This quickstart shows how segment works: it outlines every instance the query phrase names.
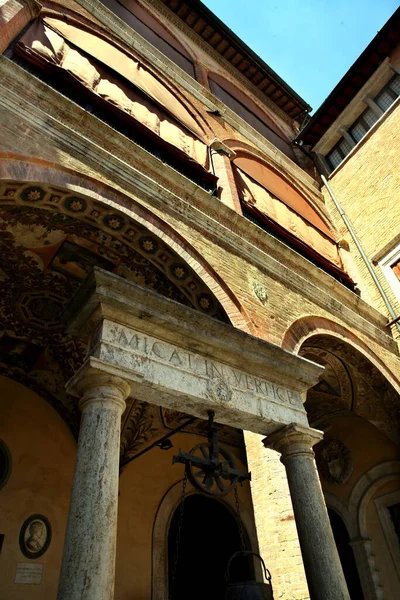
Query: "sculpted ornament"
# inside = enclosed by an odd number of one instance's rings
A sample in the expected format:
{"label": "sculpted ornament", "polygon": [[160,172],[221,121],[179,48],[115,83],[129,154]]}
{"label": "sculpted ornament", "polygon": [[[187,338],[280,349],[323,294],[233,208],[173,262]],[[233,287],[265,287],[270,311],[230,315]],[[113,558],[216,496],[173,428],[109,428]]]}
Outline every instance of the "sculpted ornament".
{"label": "sculpted ornament", "polygon": [[23,524],[20,531],[19,542],[21,551],[28,559],[36,559],[43,555],[49,547],[51,539],[51,527],[47,518],[42,515],[35,514],[30,516]]}
{"label": "sculpted ornament", "polygon": [[344,483],[351,477],[353,470],[353,460],[349,448],[339,440],[331,440],[323,441],[315,447],[316,455],[316,459],[318,470],[322,478],[329,483],[338,484]]}
{"label": "sculpted ornament", "polygon": [[254,293],[259,300],[264,306],[266,304],[268,299],[267,292],[267,291],[264,285],[258,282],[253,282],[252,286],[253,288]]}
{"label": "sculpted ornament", "polygon": [[220,402],[230,402],[232,396],[232,392],[225,380],[218,376],[214,376],[209,379],[207,385],[207,394],[209,398],[215,401]]}

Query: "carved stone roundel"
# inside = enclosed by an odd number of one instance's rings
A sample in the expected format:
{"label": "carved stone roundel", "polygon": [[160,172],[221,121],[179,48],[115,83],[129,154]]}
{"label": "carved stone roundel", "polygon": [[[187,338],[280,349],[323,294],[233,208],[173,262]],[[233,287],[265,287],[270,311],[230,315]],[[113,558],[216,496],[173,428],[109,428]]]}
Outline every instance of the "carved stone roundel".
{"label": "carved stone roundel", "polygon": [[220,377],[213,377],[208,380],[207,387],[208,396],[213,400],[220,402],[230,402],[232,395],[232,391],[226,382]]}
{"label": "carved stone roundel", "polygon": [[336,484],[341,484],[346,482],[352,474],[353,470],[353,459],[349,448],[339,440],[334,439],[321,442],[316,448],[316,460],[319,473],[322,478],[329,483]]}

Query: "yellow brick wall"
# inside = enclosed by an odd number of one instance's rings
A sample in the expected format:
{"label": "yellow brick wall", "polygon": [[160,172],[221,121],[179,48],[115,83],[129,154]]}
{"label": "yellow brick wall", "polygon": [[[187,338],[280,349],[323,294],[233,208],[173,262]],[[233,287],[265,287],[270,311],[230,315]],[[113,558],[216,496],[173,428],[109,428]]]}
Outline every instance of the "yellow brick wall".
{"label": "yellow brick wall", "polygon": [[309,595],[288,486],[285,469],[279,458],[279,454],[273,450],[264,448],[262,441],[262,436],[249,432],[245,432],[246,451],[249,469],[252,475],[251,488],[253,505],[260,552],[271,574],[275,600],[309,600]]}
{"label": "yellow brick wall", "polygon": [[[349,157],[336,170],[331,178],[330,183],[332,189],[350,221],[364,250],[371,262],[375,256],[400,235],[400,105],[398,101],[396,106],[392,108],[360,143]],[[349,266],[361,292],[361,297],[384,314],[388,314],[383,301],[366,267],[334,205],[326,189],[323,189],[324,197],[342,237],[350,242],[350,253],[343,251],[344,260],[348,262]],[[397,314],[400,314],[400,305],[380,268],[377,264],[374,269]]]}

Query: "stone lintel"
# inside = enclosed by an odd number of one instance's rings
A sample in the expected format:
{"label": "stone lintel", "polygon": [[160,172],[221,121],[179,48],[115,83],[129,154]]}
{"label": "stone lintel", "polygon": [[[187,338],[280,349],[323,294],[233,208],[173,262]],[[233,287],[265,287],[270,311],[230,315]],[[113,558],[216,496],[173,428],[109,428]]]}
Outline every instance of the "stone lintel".
{"label": "stone lintel", "polygon": [[[138,400],[207,419],[209,410],[214,410],[216,421],[226,425],[268,435],[285,424],[294,423],[307,427],[308,422],[301,395],[317,381],[323,367],[292,354],[273,344],[259,339],[110,273],[96,268],[89,275],[66,310],[65,316],[71,333],[89,338],[89,359],[67,386],[70,393],[79,395],[82,386],[96,384],[97,378],[105,381],[104,398],[116,395],[107,383],[108,379],[125,380],[134,385],[133,394]],[[90,375],[94,368],[95,376]]]}
{"label": "stone lintel", "polygon": [[105,319],[119,324],[180,347],[189,351],[240,369],[244,367],[247,373],[264,378],[278,385],[285,386],[300,393],[304,392],[317,383],[319,375],[323,372],[323,367],[289,352],[274,344],[252,336],[231,326],[178,303],[108,272],[95,267],[83,283],[66,309],[64,317],[69,332],[84,338],[92,337],[91,346],[94,347],[96,341],[95,330],[101,336],[99,327]]}

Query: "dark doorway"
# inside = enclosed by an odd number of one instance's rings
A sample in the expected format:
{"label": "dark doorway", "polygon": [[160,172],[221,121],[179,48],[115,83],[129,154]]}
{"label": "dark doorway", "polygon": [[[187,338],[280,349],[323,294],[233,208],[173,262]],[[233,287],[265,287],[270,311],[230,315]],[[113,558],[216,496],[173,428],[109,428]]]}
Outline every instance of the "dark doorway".
{"label": "dark doorway", "polygon": [[[177,536],[180,517],[180,506],[175,512],[171,522],[168,541],[169,571],[169,587],[170,595],[173,587],[173,600],[222,600],[225,596],[225,573],[228,560],[232,554],[240,549],[240,537],[238,524],[235,518],[221,502],[201,495],[191,495],[185,499],[182,527],[175,581],[173,582],[174,559],[177,545]],[[255,578],[251,560],[239,558],[232,563],[231,575],[231,581],[242,581]]]}
{"label": "dark doorway", "polygon": [[340,516],[332,510],[328,509],[329,516],[334,537],[338,551],[344,574],[347,584],[349,593],[351,600],[364,600],[364,597],[355,560],[352,548],[349,544],[350,540],[346,527]]}

